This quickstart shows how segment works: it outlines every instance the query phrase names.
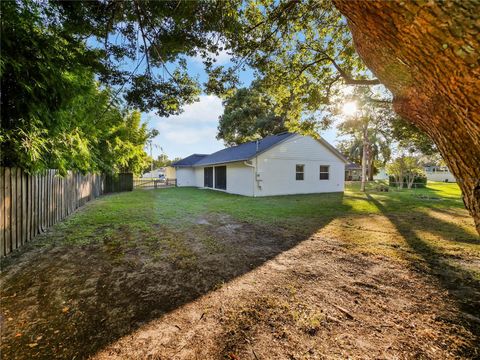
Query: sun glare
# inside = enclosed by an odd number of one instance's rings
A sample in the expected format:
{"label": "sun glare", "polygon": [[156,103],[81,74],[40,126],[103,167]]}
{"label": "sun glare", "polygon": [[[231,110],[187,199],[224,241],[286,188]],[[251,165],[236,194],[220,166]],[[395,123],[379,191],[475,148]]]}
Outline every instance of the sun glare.
{"label": "sun glare", "polygon": [[356,113],[357,109],[357,107],[356,102],[349,102],[344,104],[342,110],[343,114],[348,116],[352,116]]}

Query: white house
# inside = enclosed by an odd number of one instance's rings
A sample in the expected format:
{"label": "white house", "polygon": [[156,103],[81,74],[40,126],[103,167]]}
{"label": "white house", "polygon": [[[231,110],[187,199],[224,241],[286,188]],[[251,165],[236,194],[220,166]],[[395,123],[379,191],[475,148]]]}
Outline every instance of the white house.
{"label": "white house", "polygon": [[447,166],[439,166],[433,165],[431,166],[425,166],[424,168],[426,176],[429,181],[450,182],[456,182],[456,178],[452,174]]}
{"label": "white house", "polygon": [[230,193],[251,196],[265,196],[309,193],[344,192],[345,165],[348,161],[332,146],[322,138],[316,139],[312,137],[291,133],[282,133],[277,135],[272,135],[263,139],[224,149],[209,155],[201,154],[194,154],[171,165],[176,167],[177,187],[190,186],[215,189]]}

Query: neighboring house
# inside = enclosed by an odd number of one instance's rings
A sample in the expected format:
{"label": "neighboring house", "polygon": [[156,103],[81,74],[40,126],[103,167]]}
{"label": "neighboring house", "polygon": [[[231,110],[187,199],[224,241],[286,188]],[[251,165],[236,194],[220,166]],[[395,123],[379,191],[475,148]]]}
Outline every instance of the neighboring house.
{"label": "neighboring house", "polygon": [[425,166],[424,169],[426,174],[427,180],[431,181],[448,182],[456,182],[455,178],[447,166],[440,166],[432,165],[430,166]]}
{"label": "neighboring house", "polygon": [[164,172],[163,168],[160,168],[147,172],[142,175],[142,178],[159,178],[164,176]]}
{"label": "neighboring house", "polygon": [[176,171],[174,167],[172,166],[167,166],[163,169],[165,169],[165,171],[164,173],[166,178],[169,179],[176,179]]}
{"label": "neighboring house", "polygon": [[378,173],[375,175],[373,177],[374,180],[387,180],[389,179],[389,175],[386,173],[386,169],[384,168],[380,168],[379,170],[378,168]]}
{"label": "neighboring house", "polygon": [[362,167],[352,162],[349,162],[345,167],[345,180],[348,181],[359,181],[361,180],[362,172]]}
{"label": "neighboring house", "polygon": [[344,192],[344,179],[346,159],[332,146],[322,138],[317,140],[311,137],[292,133],[283,133],[276,135],[271,135],[261,140],[255,141],[224,149],[209,155],[201,154],[194,154],[172,164],[177,170],[177,186],[191,186],[221,190],[230,193],[251,196],[264,196],[309,193],[338,192]]}

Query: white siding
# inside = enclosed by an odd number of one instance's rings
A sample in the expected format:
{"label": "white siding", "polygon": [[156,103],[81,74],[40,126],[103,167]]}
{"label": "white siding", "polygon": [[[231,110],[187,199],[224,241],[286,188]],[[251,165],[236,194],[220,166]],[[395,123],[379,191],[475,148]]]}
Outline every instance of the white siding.
{"label": "white siding", "polygon": [[175,179],[176,177],[176,171],[174,167],[168,166],[165,170],[165,175],[167,179]]}
{"label": "white siding", "polygon": [[[248,166],[241,162],[217,165],[227,165],[227,188],[226,192],[236,194],[250,196],[265,196],[310,193],[333,192],[344,192],[345,163],[328,148],[323,144],[311,137],[296,135],[252,159],[251,164],[257,168]],[[177,168],[177,186],[191,186],[204,187],[204,167],[196,167],[194,168]],[[320,180],[320,165],[329,166],[329,180]],[[296,180],[296,164],[304,164],[304,180]]]}
{"label": "white siding", "polygon": [[195,174],[195,186],[199,187],[203,187],[204,185],[204,168],[202,167],[198,168],[194,168]]}
{"label": "white siding", "polygon": [[254,196],[254,172],[252,167],[249,167],[242,163],[234,163],[230,164],[227,164],[227,192],[229,193],[250,196]]}
{"label": "white siding", "polygon": [[455,178],[451,172],[426,172],[426,176],[429,181],[433,181],[444,182],[447,180],[447,182],[456,182]]}
{"label": "white siding", "polygon": [[[344,192],[345,163],[341,159],[330,151],[327,147],[311,137],[297,135],[259,155],[257,159],[253,159],[253,164],[257,164],[257,179],[261,179],[261,181],[256,181],[255,192],[255,196],[264,196],[309,193],[332,192]],[[329,180],[319,180],[320,165],[325,165],[329,166]],[[296,164],[304,164],[304,180],[296,180]]]}
{"label": "white siding", "polygon": [[[242,161],[237,163],[225,164],[218,164],[218,166],[226,166],[227,168],[226,172],[227,176],[227,188],[226,192],[234,194],[249,196],[253,196],[254,187],[253,176],[253,168],[244,165]],[[195,182],[197,187],[204,187],[204,167],[195,167]],[[214,178],[214,185],[213,190],[225,191],[223,190],[215,189],[215,175]],[[215,167],[215,165],[211,165],[210,167]]]}
{"label": "white siding", "polygon": [[194,169],[190,167],[186,168],[176,168],[177,184],[177,186],[181,187],[192,186],[197,186]]}

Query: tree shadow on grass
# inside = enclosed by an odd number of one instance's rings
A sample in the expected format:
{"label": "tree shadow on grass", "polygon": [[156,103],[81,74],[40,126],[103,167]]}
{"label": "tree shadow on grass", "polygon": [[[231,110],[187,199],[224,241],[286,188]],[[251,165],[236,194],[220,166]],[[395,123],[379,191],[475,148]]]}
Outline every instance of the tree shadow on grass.
{"label": "tree shadow on grass", "polygon": [[[152,224],[151,229],[139,231],[130,226],[126,217],[124,225],[99,230],[97,241],[76,245],[62,243],[63,230],[54,231],[38,243],[15,254],[6,268],[2,280],[2,314],[4,323],[2,337],[2,353],[4,358],[27,359],[76,359],[87,358],[114,341],[134,331],[142,325],[202,296],[231,280],[248,272],[305,240],[313,233],[330,222],[333,217],[325,217],[294,231],[279,227],[255,224],[212,213],[205,213],[190,226],[188,230],[171,228],[161,224]],[[342,202],[342,195],[338,194],[338,202]],[[59,240],[49,242],[53,236]]]}
{"label": "tree shadow on grass", "polygon": [[[412,212],[411,218],[414,219],[416,215],[421,219],[427,216],[427,221],[424,222],[420,221],[416,222],[416,230],[421,230],[429,232],[452,242],[457,243],[480,245],[480,237],[467,231],[462,227],[446,220],[440,219],[422,211],[422,212]],[[442,211],[436,208],[430,211],[443,213]]]}
{"label": "tree shadow on grass", "polygon": [[[452,224],[441,220],[419,211],[410,211],[402,216],[391,212],[378,200],[367,193],[368,199],[388,218],[405,240],[410,247],[424,262],[426,268],[414,258],[410,259],[414,267],[435,277],[440,285],[447,291],[456,302],[465,317],[457,320],[466,325],[480,340],[480,282],[473,272],[454,264],[448,260],[448,255],[441,253],[439,249],[418,236],[415,231],[427,231],[438,235],[442,233],[442,228],[452,234],[456,234],[463,239],[462,242],[474,244],[478,243],[478,238],[468,233],[463,229]],[[410,221],[415,218],[421,219],[427,217],[429,221]]]}

